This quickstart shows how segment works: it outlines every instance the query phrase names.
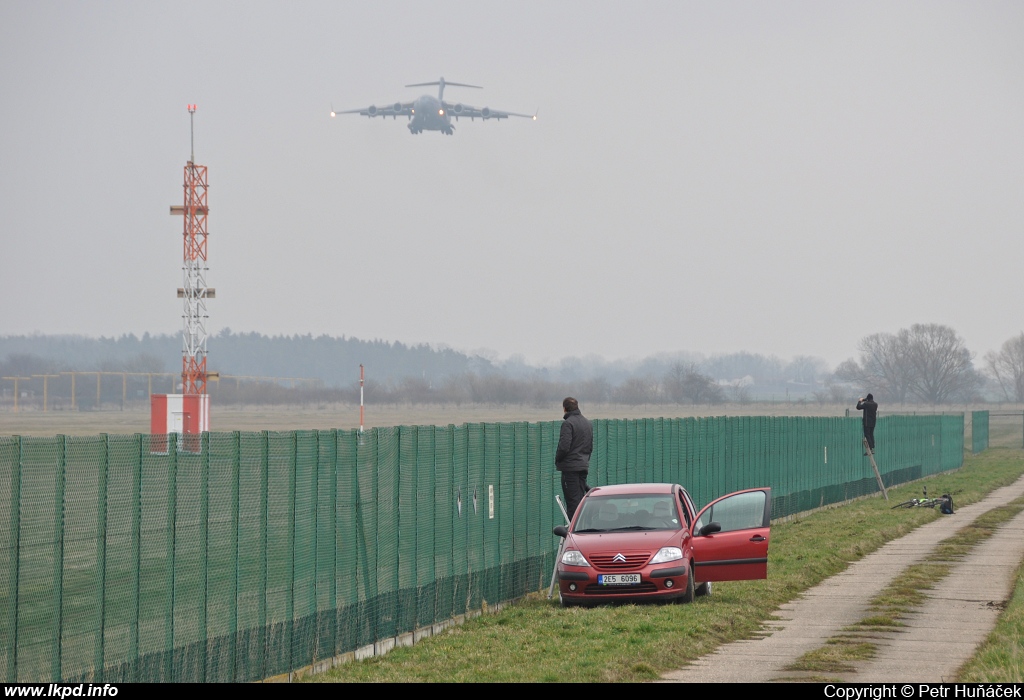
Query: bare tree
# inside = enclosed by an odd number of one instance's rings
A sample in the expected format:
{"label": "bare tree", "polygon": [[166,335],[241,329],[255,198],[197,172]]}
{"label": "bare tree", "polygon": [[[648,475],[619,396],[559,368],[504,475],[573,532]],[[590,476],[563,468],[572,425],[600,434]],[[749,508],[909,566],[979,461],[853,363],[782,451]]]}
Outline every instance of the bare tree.
{"label": "bare tree", "polygon": [[814,386],[818,378],[828,373],[827,365],[824,360],[810,356],[797,356],[786,366],[784,372],[789,380],[799,383]]}
{"label": "bare tree", "polygon": [[840,380],[858,384],[864,391],[871,391],[890,400],[901,404],[906,402],[912,382],[912,367],[908,351],[909,333],[902,329],[898,334],[878,333],[863,338],[858,345],[861,354],[860,362],[850,359],[840,364],[833,375]]}
{"label": "bare tree", "polygon": [[612,392],[612,399],[617,402],[628,405],[636,405],[658,403],[659,395],[657,382],[641,377],[631,377],[621,384]]}
{"label": "bare tree", "polygon": [[684,389],[687,373],[693,369],[692,363],[688,365],[682,362],[676,362],[669,369],[664,376],[663,383],[664,392],[667,398],[675,403],[680,404],[685,401]]}
{"label": "bare tree", "polygon": [[990,351],[986,356],[986,365],[989,373],[999,384],[1007,400],[1024,404],[1024,331],[1021,334],[1004,342],[999,352]]}
{"label": "bare tree", "polygon": [[713,378],[700,372],[694,363],[687,364],[678,362],[671,366],[663,380],[665,395],[672,401],[679,404],[687,402],[692,404],[709,403],[722,403],[725,397],[723,389],[717,384]]}
{"label": "bare tree", "polygon": [[964,340],[950,327],[938,324],[914,324],[907,333],[908,357],[912,367],[910,389],[921,402],[936,404],[945,403],[958,398],[970,399],[982,382],[973,367],[973,356],[966,347]]}
{"label": "bare tree", "polygon": [[830,380],[827,380],[823,389],[813,392],[813,397],[818,403],[823,405],[830,404],[842,404],[850,401],[850,393],[849,388]]}
{"label": "bare tree", "polygon": [[859,342],[860,361],[848,360],[835,369],[835,377],[840,380],[856,383],[863,391],[870,391],[887,401],[903,403],[910,397],[925,403],[939,404],[958,399],[970,399],[981,385],[981,378],[973,367],[971,354],[963,341],[952,328],[938,324],[915,324],[909,329],[902,329],[895,334],[877,333],[866,337]]}

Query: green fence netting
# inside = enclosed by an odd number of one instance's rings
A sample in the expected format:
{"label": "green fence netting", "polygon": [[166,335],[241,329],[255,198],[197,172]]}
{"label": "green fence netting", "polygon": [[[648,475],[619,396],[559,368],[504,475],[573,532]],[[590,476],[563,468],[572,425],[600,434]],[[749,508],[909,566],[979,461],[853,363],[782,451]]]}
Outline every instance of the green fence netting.
{"label": "green fence netting", "polygon": [[973,411],[971,422],[972,448],[972,454],[977,454],[989,448],[989,411],[985,411]]}
{"label": "green fence netting", "polygon": [[[0,674],[5,682],[104,681],[206,682],[259,680],[390,639],[547,587],[558,542],[550,529],[563,521],[553,496],[561,491],[553,463],[559,422],[378,428],[370,431],[313,431],[204,434],[200,440],[143,436],[0,438]],[[863,452],[858,418],[714,417],[677,419],[595,420],[590,484],[663,481],[683,483],[699,504],[744,487],[772,486],[774,518],[877,492],[876,478]],[[889,486],[962,466],[964,416],[885,416],[878,423],[876,459]],[[973,448],[987,438],[987,413],[973,415]]]}

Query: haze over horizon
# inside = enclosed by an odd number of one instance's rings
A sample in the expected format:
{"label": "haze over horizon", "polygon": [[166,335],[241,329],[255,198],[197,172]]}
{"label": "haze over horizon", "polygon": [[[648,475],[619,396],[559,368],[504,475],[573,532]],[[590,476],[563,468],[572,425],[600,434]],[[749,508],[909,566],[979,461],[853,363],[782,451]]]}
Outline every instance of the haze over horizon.
{"label": "haze over horizon", "polygon": [[[1024,329],[1008,309],[1024,290],[1018,259],[1024,212],[1024,90],[1024,5],[1012,2],[578,2],[221,2],[9,2],[0,5],[0,85],[7,107],[0,116],[0,197],[5,265],[0,280],[0,335],[181,333],[181,221],[167,210],[182,200],[182,171],[191,149],[187,104],[195,103],[195,162],[209,167],[209,309],[207,330],[383,339],[548,364],[570,356],[622,359],[677,352],[821,357],[832,367],[856,354],[860,338],[925,322],[955,328],[978,359]],[[403,87],[440,78],[485,89],[446,88],[446,99],[537,115],[539,120],[457,121],[455,135],[409,134],[404,122],[328,112],[410,100],[437,89]]]}

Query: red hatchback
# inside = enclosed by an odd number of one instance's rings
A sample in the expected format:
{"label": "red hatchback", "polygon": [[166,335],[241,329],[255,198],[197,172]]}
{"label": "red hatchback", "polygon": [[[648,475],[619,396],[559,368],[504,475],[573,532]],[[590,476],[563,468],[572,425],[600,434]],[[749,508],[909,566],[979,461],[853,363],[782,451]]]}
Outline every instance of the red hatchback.
{"label": "red hatchback", "polygon": [[711,592],[711,582],[767,578],[771,488],[750,489],[723,496],[698,511],[686,490],[676,484],[624,484],[592,488],[581,502],[570,526],[555,527],[553,533],[565,539],[557,567],[561,605],[587,605],[610,601],[677,600],[684,603]]}

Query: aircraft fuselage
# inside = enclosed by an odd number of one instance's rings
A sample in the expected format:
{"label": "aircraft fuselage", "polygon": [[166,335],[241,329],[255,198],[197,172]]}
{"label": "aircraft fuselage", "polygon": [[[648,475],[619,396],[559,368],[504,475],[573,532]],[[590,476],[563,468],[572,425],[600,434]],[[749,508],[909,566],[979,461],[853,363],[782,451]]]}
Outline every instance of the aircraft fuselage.
{"label": "aircraft fuselage", "polygon": [[416,134],[426,130],[435,131],[440,131],[448,135],[453,134],[453,128],[451,124],[451,119],[447,113],[442,102],[437,98],[430,95],[424,95],[416,99],[413,110],[413,115],[408,125],[410,132]]}

